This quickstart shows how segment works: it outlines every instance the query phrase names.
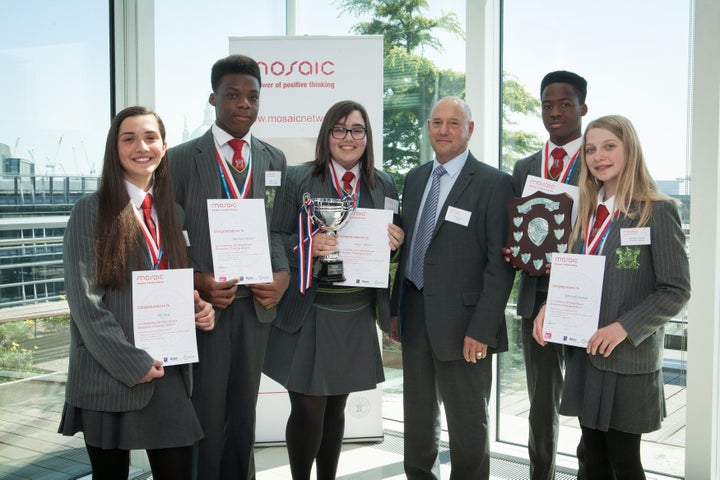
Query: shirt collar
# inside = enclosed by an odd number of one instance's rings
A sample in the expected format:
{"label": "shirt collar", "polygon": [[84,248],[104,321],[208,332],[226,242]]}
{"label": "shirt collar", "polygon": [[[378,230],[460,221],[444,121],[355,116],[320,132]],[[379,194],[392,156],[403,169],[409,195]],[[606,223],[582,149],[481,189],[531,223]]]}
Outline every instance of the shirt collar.
{"label": "shirt collar", "polygon": [[[445,163],[443,165],[448,175],[448,177],[453,178],[458,175],[462,168],[465,164],[469,155],[469,149],[467,149],[459,155]],[[437,166],[441,165],[438,161],[436,156],[434,156],[433,165],[433,171]]]}
{"label": "shirt collar", "polygon": [[614,212],[614,208],[615,196],[610,197],[610,198],[603,201],[605,194],[605,190],[602,186],[598,193],[597,202],[597,206],[604,204],[610,213]]}
{"label": "shirt collar", "polygon": [[136,209],[140,209],[143,202],[147,194],[153,194],[154,186],[151,186],[149,190],[145,191],[139,188],[130,182],[126,180],[124,180],[127,192],[129,196],[131,201]]}
{"label": "shirt collar", "polygon": [[548,140],[548,153],[551,153],[555,148],[562,147],[566,151],[567,155],[571,157],[581,148],[582,142],[582,136],[576,139],[569,142],[564,145],[555,145],[552,141]]}
{"label": "shirt collar", "polygon": [[336,173],[339,179],[341,179],[343,175],[346,171],[350,171],[355,175],[354,180],[360,177],[361,162],[359,161],[349,170],[347,170],[336,161],[333,159],[331,159]]}
{"label": "shirt collar", "polygon": [[[213,123],[211,128],[212,130],[214,139],[217,147],[221,147],[227,144],[227,142],[234,138],[233,136],[224,130],[215,123]],[[250,131],[241,139],[245,141],[248,146],[250,146],[252,136]]]}

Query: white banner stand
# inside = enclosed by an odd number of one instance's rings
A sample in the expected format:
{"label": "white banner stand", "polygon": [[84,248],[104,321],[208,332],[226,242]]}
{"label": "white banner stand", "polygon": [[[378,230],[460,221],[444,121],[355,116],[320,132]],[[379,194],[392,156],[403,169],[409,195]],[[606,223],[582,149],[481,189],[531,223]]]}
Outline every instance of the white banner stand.
{"label": "white banner stand", "polygon": [[[383,36],[345,36],[341,37],[311,36],[283,37],[229,37],[229,54],[244,54],[256,60],[260,66],[262,79],[260,108],[257,121],[252,128],[252,134],[283,150],[290,166],[310,161],[314,158],[315,143],[324,115],[331,105],[341,100],[353,100],[363,105],[368,112],[374,136],[375,168],[382,168],[383,108]],[[258,399],[256,427],[256,445],[281,444],[285,443],[285,428],[290,409],[288,395],[282,386],[263,375]],[[382,418],[382,389],[379,385],[375,390],[351,393],[347,401],[345,441],[374,441],[383,439]]]}

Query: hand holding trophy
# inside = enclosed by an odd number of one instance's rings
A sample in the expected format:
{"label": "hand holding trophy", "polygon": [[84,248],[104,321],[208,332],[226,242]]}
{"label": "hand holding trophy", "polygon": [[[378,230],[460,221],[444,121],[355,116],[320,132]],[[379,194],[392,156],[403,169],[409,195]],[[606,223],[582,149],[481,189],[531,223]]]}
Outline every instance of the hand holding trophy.
{"label": "hand holding trophy", "polygon": [[[322,198],[312,199],[309,193],[304,193],[303,198],[305,211],[315,225],[323,231],[330,235],[335,235],[342,227],[346,225],[355,209],[355,199],[349,196],[340,199],[336,198]],[[343,263],[339,255],[339,251],[337,250],[320,258],[321,267],[318,275],[321,283],[332,283],[346,281],[343,272]]]}

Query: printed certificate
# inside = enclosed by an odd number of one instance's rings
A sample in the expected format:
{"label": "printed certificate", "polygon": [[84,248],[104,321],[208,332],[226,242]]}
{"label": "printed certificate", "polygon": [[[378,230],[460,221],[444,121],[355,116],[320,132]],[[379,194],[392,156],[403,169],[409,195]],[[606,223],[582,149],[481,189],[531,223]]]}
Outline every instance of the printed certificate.
{"label": "printed certificate", "polygon": [[346,225],[338,233],[338,248],[343,264],[343,270],[346,281],[333,283],[337,285],[354,286],[376,288],[387,288],[389,278],[390,250],[388,234],[388,224],[392,223],[393,217],[393,212],[388,210],[357,208]]}
{"label": "printed certificate", "polygon": [[135,346],[147,351],[154,359],[161,360],[165,366],[198,362],[198,353],[196,340],[193,283],[193,269],[172,269],[169,270],[132,271],[133,322]]}
{"label": "printed certificate", "polygon": [[586,347],[591,336],[597,331],[601,301],[604,272],[605,257],[598,255],[566,254],[555,253],[553,256],[543,330],[543,337],[546,341],[581,347]]}
{"label": "printed certificate", "polygon": [[207,199],[210,237],[215,279],[220,282],[237,278],[239,284],[269,283],[273,280],[271,261],[264,203],[264,199]]}

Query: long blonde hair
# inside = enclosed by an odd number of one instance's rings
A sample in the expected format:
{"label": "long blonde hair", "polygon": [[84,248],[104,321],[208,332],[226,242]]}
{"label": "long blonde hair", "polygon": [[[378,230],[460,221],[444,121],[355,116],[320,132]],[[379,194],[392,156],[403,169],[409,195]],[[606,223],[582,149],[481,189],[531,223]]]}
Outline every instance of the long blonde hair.
{"label": "long blonde hair", "polygon": [[660,192],[657,185],[648,172],[637,133],[632,124],[627,118],[619,115],[611,115],[598,118],[587,125],[583,138],[582,147],[583,158],[579,182],[580,198],[577,221],[570,240],[571,245],[583,237],[595,209],[598,194],[603,184],[589,173],[585,154],[587,134],[592,128],[599,128],[608,131],[614,135],[623,143],[625,162],[624,167],[619,176],[614,204],[620,214],[632,218],[639,216],[637,227],[643,227],[650,219],[652,212],[652,201],[665,200],[671,200]]}

